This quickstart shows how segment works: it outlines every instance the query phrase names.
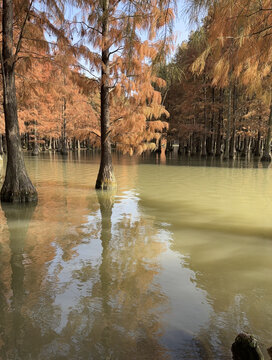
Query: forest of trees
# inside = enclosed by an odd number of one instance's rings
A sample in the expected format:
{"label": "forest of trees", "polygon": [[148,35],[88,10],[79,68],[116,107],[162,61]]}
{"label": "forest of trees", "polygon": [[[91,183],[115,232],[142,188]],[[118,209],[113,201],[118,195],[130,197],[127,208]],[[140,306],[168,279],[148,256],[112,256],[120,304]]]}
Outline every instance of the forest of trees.
{"label": "forest of trees", "polygon": [[[231,158],[238,154],[243,157],[250,155],[259,156],[265,161],[271,161],[270,149],[272,118],[272,88],[271,77],[272,55],[272,10],[270,1],[261,1],[239,0],[234,2],[225,0],[210,3],[202,26],[196,31],[191,33],[189,40],[180,45],[172,62],[160,68],[160,74],[167,82],[167,86],[164,91],[165,105],[170,115],[168,137],[169,151],[173,141],[179,141],[179,153],[222,156],[226,159]],[[195,4],[194,11],[199,4]]]}
{"label": "forest of trees", "polygon": [[[101,162],[96,184],[96,189],[109,189],[116,186],[111,157],[112,145],[124,153],[139,154],[147,150],[161,151],[162,136],[167,140],[166,151],[172,151],[174,142],[179,143],[179,153],[222,156],[227,159],[239,154],[244,157],[252,154],[266,161],[271,160],[270,151],[272,119],[272,91],[271,84],[272,48],[272,8],[269,0],[246,0],[192,1],[187,3],[188,14],[197,18],[205,11],[206,15],[197,30],[191,33],[189,40],[179,45],[171,62],[167,61],[173,45],[173,23],[176,5],[174,0],[105,0],[75,1],[72,5],[61,1],[54,2],[47,0],[37,3],[32,0],[2,0],[2,33],[1,66],[3,107],[0,123],[0,155],[7,150],[7,166],[5,179],[1,192],[1,200],[11,202],[37,201],[37,193],[28,176],[24,165],[23,150],[30,150],[33,156],[44,150],[57,150],[64,156],[72,149],[100,147],[101,151]],[[76,15],[72,19],[67,15],[72,8]]]}

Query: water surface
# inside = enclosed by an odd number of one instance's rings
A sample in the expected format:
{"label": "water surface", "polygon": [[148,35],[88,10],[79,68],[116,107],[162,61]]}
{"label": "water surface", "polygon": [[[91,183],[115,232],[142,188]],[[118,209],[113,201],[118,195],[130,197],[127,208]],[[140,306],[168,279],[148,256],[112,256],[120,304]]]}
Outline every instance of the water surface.
{"label": "water surface", "polygon": [[118,190],[107,195],[93,189],[99,165],[97,154],[81,152],[71,155],[65,160],[57,154],[40,154],[38,158],[26,157],[28,171],[39,192],[39,204],[35,207],[23,207],[3,205],[0,211],[0,359],[102,359],[231,359],[230,347],[237,333],[242,330],[255,334],[264,348],[271,346],[272,308],[272,288],[270,283],[272,272],[272,170],[256,163],[237,162],[221,163],[215,160],[186,159],[182,160],[150,157],[132,158],[116,155],[114,159]]}

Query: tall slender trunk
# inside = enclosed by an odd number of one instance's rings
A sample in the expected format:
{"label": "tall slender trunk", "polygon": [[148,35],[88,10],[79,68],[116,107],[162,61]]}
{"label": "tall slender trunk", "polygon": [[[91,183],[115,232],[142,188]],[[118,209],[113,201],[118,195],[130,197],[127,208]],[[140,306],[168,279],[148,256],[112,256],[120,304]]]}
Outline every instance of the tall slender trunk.
{"label": "tall slender trunk", "polygon": [[210,124],[210,136],[208,137],[207,146],[207,151],[208,155],[213,155],[214,153],[214,125],[215,113],[214,109],[215,97],[215,90],[216,89],[212,88],[212,108]]}
{"label": "tall slender trunk", "polygon": [[216,156],[221,156],[221,131],[223,120],[223,92],[221,88],[220,91],[220,106],[218,114],[217,134],[216,145]]}
{"label": "tall slender trunk", "polygon": [[49,137],[48,150],[52,150],[52,137],[51,136]]}
{"label": "tall slender trunk", "polygon": [[37,136],[36,121],[34,123],[34,141],[32,147],[32,151],[31,155],[33,156],[37,156],[39,153],[39,146],[37,142]]}
{"label": "tall slender trunk", "polygon": [[15,76],[13,49],[13,24],[14,20],[13,15],[13,0],[3,0],[2,19],[2,27],[3,31],[2,42],[2,52],[1,57],[4,100],[5,129],[6,133],[7,149],[7,165],[5,178],[3,186],[1,190],[1,201],[8,202],[26,202],[37,201],[37,193],[28,176],[25,166],[21,145],[18,121]]}
{"label": "tall slender trunk", "polygon": [[204,73],[204,132],[201,137],[201,154],[203,157],[207,155],[207,114],[206,109],[207,97],[206,80],[206,76]]}
{"label": "tall slender trunk", "polygon": [[270,113],[268,123],[267,134],[266,138],[264,151],[263,155],[261,159],[261,161],[271,161],[270,148],[271,141],[271,137],[272,119],[272,102],[270,105]]}
{"label": "tall slender trunk", "polygon": [[109,75],[110,71],[109,62],[109,55],[110,57],[108,40],[109,32],[109,0],[103,0],[103,12],[102,35],[102,41],[103,45],[102,50],[101,83],[101,151],[101,156],[100,167],[96,183],[96,189],[108,190],[116,186],[115,175],[114,177],[113,169],[111,151],[111,143],[109,137],[110,120],[109,103],[110,99],[109,86]]}
{"label": "tall slender trunk", "polygon": [[236,87],[236,86],[234,83],[233,90],[233,103],[232,122],[232,136],[230,146],[230,158],[234,158],[236,153],[236,117],[237,101],[237,97],[238,93]]}
{"label": "tall slender trunk", "polygon": [[179,140],[178,155],[181,155],[183,151],[184,145],[184,141],[182,137],[179,137],[178,140]]}
{"label": "tall slender trunk", "polygon": [[64,155],[68,155],[68,153],[66,141],[66,100],[67,99],[63,98],[62,113],[62,122],[63,120],[62,129],[61,147],[61,154]]}
{"label": "tall slender trunk", "polygon": [[261,133],[259,129],[258,132],[257,141],[255,143],[255,149],[254,154],[257,158],[258,157],[261,155]]}
{"label": "tall slender trunk", "polygon": [[230,151],[230,140],[231,132],[232,114],[232,84],[230,80],[228,95],[228,106],[227,123],[226,142],[224,157],[225,159],[229,159]]}

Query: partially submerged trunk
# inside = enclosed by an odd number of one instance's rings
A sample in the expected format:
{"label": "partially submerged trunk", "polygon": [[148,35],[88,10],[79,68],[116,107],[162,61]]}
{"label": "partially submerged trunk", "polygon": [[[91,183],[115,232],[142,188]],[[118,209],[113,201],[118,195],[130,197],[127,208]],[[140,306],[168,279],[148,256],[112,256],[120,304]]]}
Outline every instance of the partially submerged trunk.
{"label": "partially submerged trunk", "polygon": [[260,349],[256,339],[251,335],[245,333],[241,333],[236,337],[235,341],[232,345],[231,349],[233,357],[231,358],[234,360],[264,360],[264,357]]}
{"label": "partially submerged trunk", "polygon": [[5,178],[3,186],[1,190],[1,201],[8,202],[28,202],[37,201],[37,193],[28,176],[25,166],[21,144],[18,121],[16,92],[15,83],[14,59],[13,50],[13,0],[3,0],[3,13],[2,22],[3,26],[2,61],[2,72],[4,99],[4,105],[5,125],[7,148],[7,165]]}
{"label": "partially submerged trunk", "polygon": [[114,188],[116,185],[115,177],[113,171],[112,159],[111,152],[111,144],[109,136],[110,125],[109,100],[110,102],[109,83],[109,75],[110,71],[109,64],[109,55],[110,57],[109,49],[107,44],[107,40],[109,31],[108,14],[109,4],[109,0],[103,0],[103,12],[104,18],[102,28],[102,37],[106,46],[102,51],[101,85],[101,156],[100,167],[96,183],[96,189],[107,190]]}

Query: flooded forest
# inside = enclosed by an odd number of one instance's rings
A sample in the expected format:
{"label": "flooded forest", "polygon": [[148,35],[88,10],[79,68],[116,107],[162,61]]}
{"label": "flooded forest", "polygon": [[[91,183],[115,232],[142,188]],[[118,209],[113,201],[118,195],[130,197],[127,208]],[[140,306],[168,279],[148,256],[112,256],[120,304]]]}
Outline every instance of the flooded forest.
{"label": "flooded forest", "polygon": [[272,274],[272,174],[271,151],[272,123],[272,9],[270,0],[75,0],[3,0],[1,6],[0,65],[0,95],[2,102],[0,119],[0,360],[80,359],[85,360],[265,360],[272,358],[272,290],[269,284]]}

